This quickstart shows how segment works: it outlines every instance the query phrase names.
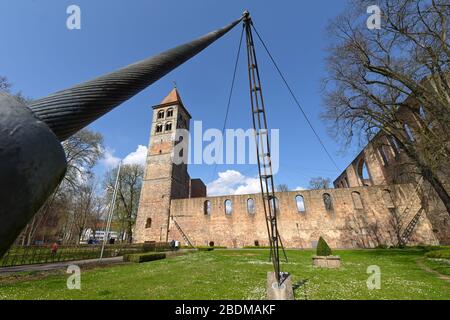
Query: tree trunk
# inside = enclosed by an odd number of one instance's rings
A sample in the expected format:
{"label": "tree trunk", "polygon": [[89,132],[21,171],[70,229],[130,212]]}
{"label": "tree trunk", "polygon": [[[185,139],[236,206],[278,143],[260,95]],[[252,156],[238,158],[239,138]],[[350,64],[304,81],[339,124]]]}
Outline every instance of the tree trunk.
{"label": "tree trunk", "polygon": [[432,172],[432,170],[427,167],[420,164],[419,163],[419,168],[421,172],[424,179],[430,183],[430,184],[436,192],[446,208],[447,211],[450,216],[450,196],[444,187],[442,183],[438,177]]}

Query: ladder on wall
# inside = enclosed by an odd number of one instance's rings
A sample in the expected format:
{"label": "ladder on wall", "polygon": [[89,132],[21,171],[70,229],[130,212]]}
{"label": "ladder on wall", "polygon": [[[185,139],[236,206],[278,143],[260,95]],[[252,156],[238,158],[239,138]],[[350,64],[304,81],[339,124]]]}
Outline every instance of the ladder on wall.
{"label": "ladder on wall", "polygon": [[172,215],[171,218],[175,225],[177,229],[180,233],[185,241],[190,245],[188,246],[195,248],[194,246],[188,237],[184,232],[181,227],[174,218]]}
{"label": "ladder on wall", "polygon": [[[411,237],[413,232],[419,221],[424,210],[422,206],[421,206],[410,222],[408,224],[403,232],[401,236],[399,245],[404,246],[408,243]],[[423,177],[421,177],[415,188],[415,192],[411,194],[409,199],[408,204],[405,208],[402,214],[402,216],[406,216],[409,212],[414,202],[414,196],[419,193],[418,192],[423,183]]]}
{"label": "ladder on wall", "polygon": [[421,206],[420,208],[413,218],[409,223],[403,232],[401,236],[401,244],[402,246],[406,245],[410,238],[415,228],[419,221],[424,210]]}

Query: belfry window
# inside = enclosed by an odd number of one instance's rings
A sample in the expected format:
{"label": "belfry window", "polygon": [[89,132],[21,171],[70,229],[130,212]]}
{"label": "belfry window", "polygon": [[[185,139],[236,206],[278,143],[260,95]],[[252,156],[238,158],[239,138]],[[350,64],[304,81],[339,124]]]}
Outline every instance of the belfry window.
{"label": "belfry window", "polygon": [[152,224],[152,219],[150,218],[149,217],[146,221],[145,229],[146,228],[151,228]]}
{"label": "belfry window", "polygon": [[232,201],[228,199],[227,199],[224,204],[225,206],[225,214],[227,215],[231,215],[233,210],[232,207]]}
{"label": "belfry window", "polygon": [[173,123],[170,122],[166,123],[165,127],[165,131],[171,131],[172,129],[172,124]]}
{"label": "belfry window", "polygon": [[173,109],[168,109],[167,112],[166,117],[168,118],[173,116]]}
{"label": "belfry window", "polygon": [[160,124],[156,126],[156,133],[161,133],[163,130],[163,125]]}
{"label": "belfry window", "polygon": [[162,110],[160,110],[157,115],[157,119],[163,119],[164,117],[164,111]]}
{"label": "belfry window", "polygon": [[304,201],[304,197],[300,195],[298,195],[295,197],[297,209],[299,213],[304,213],[306,210]]}

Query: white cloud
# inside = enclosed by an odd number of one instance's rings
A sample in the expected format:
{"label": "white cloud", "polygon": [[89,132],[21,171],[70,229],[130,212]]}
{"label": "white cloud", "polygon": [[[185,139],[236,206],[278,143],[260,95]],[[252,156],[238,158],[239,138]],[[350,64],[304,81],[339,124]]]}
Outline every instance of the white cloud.
{"label": "white cloud", "polygon": [[104,151],[104,155],[102,160],[101,158],[101,163],[107,168],[112,168],[116,167],[119,163],[120,162],[120,158],[114,156],[114,150],[112,150],[108,148],[107,147]]}
{"label": "white cloud", "polygon": [[259,179],[254,177],[249,177],[244,175],[237,171],[233,170],[226,170],[228,171],[218,173],[219,178],[215,180],[207,185],[208,194],[209,196],[228,195],[249,194],[256,193],[260,193],[260,188]]}
{"label": "white cloud", "polygon": [[[140,145],[138,145],[137,149],[125,156],[123,160],[123,164],[139,164],[144,165],[146,161],[147,151],[147,147]],[[104,166],[108,169],[116,167],[119,163],[121,159],[113,154],[115,151],[107,147],[104,151],[104,156],[101,162]]]}
{"label": "white cloud", "polygon": [[123,161],[124,164],[136,164],[145,165],[146,161],[147,153],[147,147],[142,145],[139,145],[136,150],[137,151],[132,152],[125,157]]}
{"label": "white cloud", "polygon": [[298,191],[307,190],[303,187],[301,187],[299,186],[295,188],[294,191]]}

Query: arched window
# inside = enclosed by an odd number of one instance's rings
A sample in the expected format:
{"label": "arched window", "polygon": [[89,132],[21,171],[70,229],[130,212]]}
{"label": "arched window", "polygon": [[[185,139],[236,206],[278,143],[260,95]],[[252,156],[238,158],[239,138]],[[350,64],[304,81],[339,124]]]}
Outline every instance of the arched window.
{"label": "arched window", "polygon": [[171,117],[173,116],[173,109],[168,109],[166,115],[167,119],[169,117]]}
{"label": "arched window", "polygon": [[379,146],[378,149],[380,155],[384,166],[387,166],[389,161],[388,162],[388,158],[383,145],[381,146]]}
{"label": "arched window", "polygon": [[277,215],[279,212],[279,202],[277,198],[278,197],[273,197],[275,198],[272,198],[270,202],[271,206],[272,212],[273,213]]}
{"label": "arched window", "polygon": [[156,133],[161,133],[163,130],[163,125],[162,124],[158,124],[156,127]]}
{"label": "arched window", "polygon": [[247,201],[247,210],[249,214],[255,214],[255,204],[254,199],[250,198]]}
{"label": "arched window", "polygon": [[170,122],[166,123],[165,127],[165,131],[171,131],[172,129],[172,124],[173,123]]}
{"label": "arched window", "polygon": [[359,177],[364,187],[365,186],[370,186],[371,184],[369,171],[365,160],[364,158],[361,158],[359,162],[358,161],[357,172]]}
{"label": "arched window", "polygon": [[232,207],[232,201],[228,199],[227,199],[224,204],[225,206],[225,214],[227,215],[231,215],[233,210]]}
{"label": "arched window", "polygon": [[388,137],[389,143],[394,153],[395,157],[397,157],[398,156],[400,152],[400,148],[395,138],[391,136]]}
{"label": "arched window", "polygon": [[160,110],[157,115],[157,119],[163,119],[164,117],[164,111],[162,110]]}
{"label": "arched window", "polygon": [[300,195],[298,195],[295,197],[297,209],[299,213],[304,213],[306,210],[304,201],[304,197]]}
{"label": "arched window", "polygon": [[350,195],[352,195],[353,205],[354,203],[354,208],[360,210],[358,209],[363,209],[363,205],[360,193],[355,191]]}
{"label": "arched window", "polygon": [[151,228],[152,223],[152,219],[151,218],[147,218],[145,228]]}
{"label": "arched window", "polygon": [[383,198],[388,209],[389,208],[395,208],[395,205],[393,200],[392,195],[390,190],[385,189],[384,191],[383,189]]}
{"label": "arched window", "polygon": [[211,202],[208,200],[204,202],[204,215],[210,215],[211,213]]}
{"label": "arched window", "polygon": [[326,193],[324,194],[323,195],[323,200],[326,210],[332,210],[332,208],[333,208],[331,195],[327,193]]}
{"label": "arched window", "polygon": [[421,105],[419,108],[419,115],[424,121],[426,118],[426,113],[424,107]]}
{"label": "arched window", "polygon": [[415,140],[414,135],[412,130],[409,126],[408,124],[404,124],[404,129],[407,137],[410,142],[414,142]]}

